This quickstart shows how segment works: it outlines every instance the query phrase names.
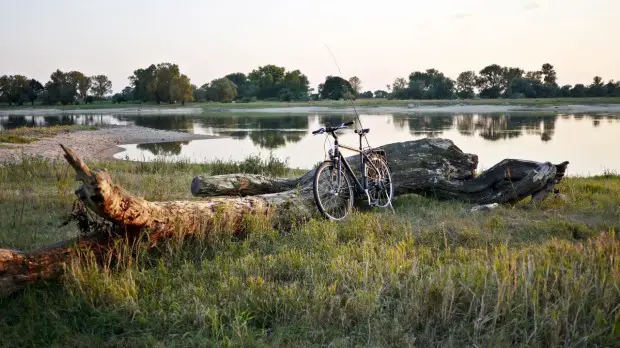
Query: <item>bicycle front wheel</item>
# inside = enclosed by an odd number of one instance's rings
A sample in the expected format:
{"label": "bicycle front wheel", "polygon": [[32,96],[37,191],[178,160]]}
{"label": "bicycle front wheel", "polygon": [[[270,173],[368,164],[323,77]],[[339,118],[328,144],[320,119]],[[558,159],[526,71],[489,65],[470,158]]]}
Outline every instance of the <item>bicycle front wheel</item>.
{"label": "bicycle front wheel", "polygon": [[315,201],[318,208],[321,213],[325,218],[333,220],[343,220],[353,208],[353,188],[349,178],[341,167],[339,172],[334,162],[330,161],[324,161],[316,170],[313,183],[313,189]]}

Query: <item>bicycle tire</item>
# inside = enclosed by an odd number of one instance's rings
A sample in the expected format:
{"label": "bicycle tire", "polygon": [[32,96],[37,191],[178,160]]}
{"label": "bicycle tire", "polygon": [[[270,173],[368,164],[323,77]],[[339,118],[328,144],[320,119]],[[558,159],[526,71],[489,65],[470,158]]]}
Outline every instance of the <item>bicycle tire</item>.
{"label": "bicycle tire", "polygon": [[349,176],[344,171],[342,167],[340,170],[340,179],[341,177],[340,185],[345,191],[346,196],[342,206],[343,214],[337,216],[328,211],[325,200],[321,199],[321,194],[324,192],[320,192],[319,180],[321,179],[321,175],[329,168],[336,170],[334,162],[330,161],[325,161],[316,169],[313,181],[313,191],[315,202],[319,211],[325,218],[338,221],[346,218],[352,209],[354,201],[353,192],[353,188],[351,184]]}
{"label": "bicycle tire", "polygon": [[[370,176],[376,175],[378,180],[381,180],[383,183],[378,191],[377,197],[375,199],[375,203],[377,207],[384,208],[390,205],[391,201],[393,197],[393,186],[391,172],[387,163],[382,157],[375,155],[370,156],[370,160],[377,168],[381,173],[373,173],[377,171],[371,167],[369,169],[369,180],[373,180]],[[383,192],[386,198],[387,198],[385,203],[381,204],[379,202],[379,198]]]}

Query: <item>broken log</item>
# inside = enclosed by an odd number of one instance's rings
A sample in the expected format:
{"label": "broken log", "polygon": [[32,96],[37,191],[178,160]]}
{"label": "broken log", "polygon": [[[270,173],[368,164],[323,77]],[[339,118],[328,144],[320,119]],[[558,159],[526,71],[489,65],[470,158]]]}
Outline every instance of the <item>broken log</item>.
{"label": "broken log", "polygon": [[[529,196],[539,203],[551,192],[564,175],[568,162],[557,164],[514,159],[505,159],[476,177],[477,155],[465,153],[450,140],[426,138],[419,140],[388,144],[377,148],[384,151],[391,170],[395,196],[412,193],[443,200],[452,199],[474,204],[507,203],[515,203]],[[298,178],[269,178],[261,175],[241,174],[210,176],[197,176],[193,178],[190,189],[195,197],[233,196],[244,196],[270,193],[275,194],[285,191],[299,189],[306,193],[301,199],[312,200],[312,180],[315,170],[311,170]],[[359,167],[359,157],[355,155],[347,158],[354,170]]]}
{"label": "broken log", "polygon": [[[154,202],[133,195],[114,183],[106,170],[92,170],[71,150],[61,145],[65,153],[64,157],[76,172],[76,180],[83,182],[74,193],[84,207],[110,223],[107,228],[94,228],[92,233],[31,252],[0,249],[0,296],[8,295],[31,283],[59,278],[77,252],[85,248],[103,256],[112,251],[116,240],[134,242],[146,232],[150,248],[162,240],[223,230],[232,234],[243,231],[245,218],[254,215],[268,216],[278,226],[285,226],[293,220],[305,219],[318,213],[312,198],[312,170],[296,179],[273,179],[239,174],[196,179],[192,183],[192,191],[198,196],[234,195],[238,197],[210,197],[202,200]],[[392,171],[396,194],[417,193],[441,199],[455,199],[480,204],[515,202],[529,195],[539,202],[550,193],[563,176],[568,162],[557,165],[522,160],[505,160],[476,177],[477,156],[464,153],[448,139],[423,139],[382,146]],[[354,169],[359,163],[359,159],[354,156],[349,158]]]}

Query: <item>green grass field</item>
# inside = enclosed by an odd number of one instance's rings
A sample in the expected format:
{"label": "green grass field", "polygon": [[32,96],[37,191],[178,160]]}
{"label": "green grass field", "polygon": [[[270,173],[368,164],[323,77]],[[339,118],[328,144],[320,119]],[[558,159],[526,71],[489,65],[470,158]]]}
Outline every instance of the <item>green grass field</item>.
{"label": "green grass field", "polygon": [[[235,108],[257,108],[290,107],[298,106],[302,107],[313,106],[336,107],[351,107],[351,101],[339,101],[323,100],[322,101],[294,102],[266,101],[260,101],[244,103],[186,103],[184,106],[180,104],[162,104],[158,105],[154,103],[136,104],[130,103],[114,104],[110,102],[78,105],[63,105],[50,106],[38,104],[34,106],[16,106],[0,105],[0,110],[23,109],[31,108],[38,109],[44,109],[51,108],[65,110],[121,108],[164,108],[199,107],[207,111],[212,110]],[[421,105],[510,105],[536,106],[541,107],[548,106],[586,104],[620,104],[620,97],[611,97],[593,98],[541,98],[519,99],[478,99],[456,100],[399,100],[377,99],[359,99],[353,102],[357,106],[404,106],[412,104]]]}
{"label": "green grass field", "polygon": [[[609,175],[586,178],[566,178],[558,187],[569,200],[547,199],[539,210],[524,203],[487,212],[469,213],[469,205],[406,195],[395,199],[396,215],[381,211],[356,212],[346,224],[314,220],[289,232],[274,230],[269,222],[259,218],[249,221],[247,237],[233,238],[223,229],[201,239],[171,242],[156,253],[144,251],[115,268],[98,269],[88,260],[72,264],[67,277],[60,283],[33,286],[0,301],[0,343],[9,346],[283,346],[287,347],[330,346],[485,346],[490,347],[523,346],[547,347],[582,346],[613,347],[620,341],[620,239],[615,231],[620,230],[620,176]],[[75,236],[74,226],[58,227],[71,208],[77,184],[68,166],[30,158],[18,165],[0,166],[0,248],[31,249]],[[188,188],[193,175],[245,172],[295,176],[279,161],[266,163],[251,159],[241,163],[220,162],[211,164],[106,162],[88,165],[92,168],[108,167],[113,179],[131,192],[151,200],[193,199]]]}

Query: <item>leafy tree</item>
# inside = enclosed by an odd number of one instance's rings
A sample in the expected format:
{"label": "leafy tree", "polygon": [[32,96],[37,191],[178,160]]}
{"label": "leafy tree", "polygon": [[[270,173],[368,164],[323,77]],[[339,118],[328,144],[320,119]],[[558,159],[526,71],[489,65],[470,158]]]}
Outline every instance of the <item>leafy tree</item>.
{"label": "leafy tree", "polygon": [[607,96],[613,97],[612,96],[617,97],[615,96],[620,96],[620,81],[616,82],[612,79],[605,85],[607,92]]}
{"label": "leafy tree", "polygon": [[504,67],[503,70],[503,77],[507,86],[510,82],[510,81],[516,78],[522,78],[524,73],[525,73],[522,69],[514,67]]}
{"label": "leafy tree", "polygon": [[267,65],[265,66],[260,66],[248,74],[248,78],[250,83],[258,88],[256,95],[258,99],[270,99],[279,98],[281,85],[283,83],[285,75],[285,68],[272,65]]}
{"label": "leafy tree", "polygon": [[579,97],[579,98],[587,96],[586,95],[586,87],[582,84],[576,84],[570,91],[570,96],[573,97]]}
{"label": "leafy tree", "polygon": [[28,98],[31,103],[31,105],[34,105],[34,102],[39,96],[44,89],[44,86],[38,81],[34,79],[30,79],[28,82],[28,93],[27,91]]}
{"label": "leafy tree", "polygon": [[198,102],[202,102],[206,101],[206,91],[204,88],[200,87],[201,88],[194,88],[193,91],[193,97],[194,101]]}
{"label": "leafy tree", "polygon": [[563,98],[569,97],[571,96],[570,91],[572,86],[570,85],[563,85],[559,90],[558,95],[561,97],[565,97]]}
{"label": "leafy tree", "polygon": [[355,96],[355,92],[352,87],[349,81],[337,76],[327,76],[325,82],[321,85],[319,87],[320,92],[319,92],[322,99],[329,99],[336,100],[343,99],[346,93],[348,92]]}
{"label": "leafy tree", "polygon": [[541,74],[544,76],[543,81],[546,84],[552,85],[556,85],[557,75],[555,70],[554,69],[553,65],[549,64],[550,63],[546,63],[542,65]]}
{"label": "leafy tree", "polygon": [[498,98],[503,91],[506,85],[506,81],[504,77],[504,69],[500,66],[496,64],[492,64],[480,70],[479,75],[476,80],[476,84],[480,91],[480,96],[484,98]]}
{"label": "leafy tree", "polygon": [[71,104],[75,102],[75,99],[78,94],[76,82],[70,73],[65,73],[58,69],[50,75],[50,81],[46,82],[45,89],[47,90],[48,94],[46,99],[49,104],[54,104],[59,102],[63,105]]}
{"label": "leafy tree", "polygon": [[355,93],[359,94],[361,90],[361,81],[357,76],[353,76],[348,80],[350,84],[355,92]]}
{"label": "leafy tree", "polygon": [[477,78],[475,71],[465,71],[460,73],[456,81],[456,91],[459,98],[466,99],[472,99],[475,95],[476,78]]}
{"label": "leafy tree", "polygon": [[392,90],[391,97],[397,99],[406,99],[408,94],[407,87],[407,81],[403,78],[399,78],[401,77],[395,79],[392,85]]}
{"label": "leafy tree", "polygon": [[134,71],[132,76],[129,77],[130,82],[134,90],[134,100],[140,100],[144,102],[155,100],[155,91],[156,87],[155,74],[157,67],[153,64],[145,69],[138,69]]}
{"label": "leafy tree", "polygon": [[280,91],[280,100],[306,100],[308,97],[309,85],[309,81],[306,75],[302,74],[300,70],[296,70],[285,73],[282,89],[281,87]]}
{"label": "leafy tree", "polygon": [[84,100],[87,96],[88,91],[91,89],[92,83],[92,79],[86,76],[82,73],[78,71],[70,71],[69,74],[71,80],[75,85],[76,91],[77,89],[79,99]]}
{"label": "leafy tree", "polygon": [[607,91],[606,87],[603,82],[603,79],[599,76],[594,76],[592,84],[590,84],[586,92],[586,95],[592,97],[603,97],[607,95]]}
{"label": "leafy tree", "polygon": [[186,75],[182,74],[178,76],[173,77],[170,88],[171,100],[176,101],[181,101],[184,106],[186,101],[193,101],[192,85],[191,85],[190,80]]}
{"label": "leafy tree", "polygon": [[174,79],[180,77],[180,72],[179,68],[177,64],[167,63],[160,63],[156,65],[155,76],[155,100],[158,104],[164,102],[172,103],[174,101],[171,97],[171,87]]}
{"label": "leafy tree", "polygon": [[428,69],[424,72],[415,71],[409,75],[408,96],[413,99],[444,99],[451,98],[454,93],[454,81],[435,69]]}
{"label": "leafy tree", "polygon": [[23,105],[24,102],[28,100],[29,80],[25,76],[21,75],[13,75],[9,76],[5,75],[0,78],[0,95],[2,95],[4,100],[10,105],[14,103],[18,105]]}
{"label": "leafy tree", "polygon": [[542,72],[540,71],[528,71],[525,76],[525,77],[527,80],[536,81],[541,81],[542,79]]}
{"label": "leafy tree", "polygon": [[389,93],[383,90],[376,90],[374,93],[374,98],[388,98],[389,94]]}
{"label": "leafy tree", "polygon": [[[103,99],[105,95],[112,91],[112,83],[106,75],[97,75],[92,77],[91,76],[92,84],[91,91],[95,97],[99,100]],[[128,98],[125,100],[129,100],[128,96],[124,94],[124,98]],[[126,87],[123,91],[126,89],[132,87]]]}
{"label": "leafy tree", "polygon": [[228,79],[226,77],[214,80],[210,83],[206,89],[206,96],[208,100],[212,101],[221,102],[225,102],[225,103],[233,101],[237,95],[237,87],[233,82]]}
{"label": "leafy tree", "polygon": [[249,98],[256,95],[258,88],[251,83],[245,73],[238,72],[230,74],[224,76],[237,86],[237,98]]}
{"label": "leafy tree", "polygon": [[360,94],[360,98],[364,98],[369,99],[373,98],[373,92],[371,91],[367,91],[365,92],[364,92]]}

